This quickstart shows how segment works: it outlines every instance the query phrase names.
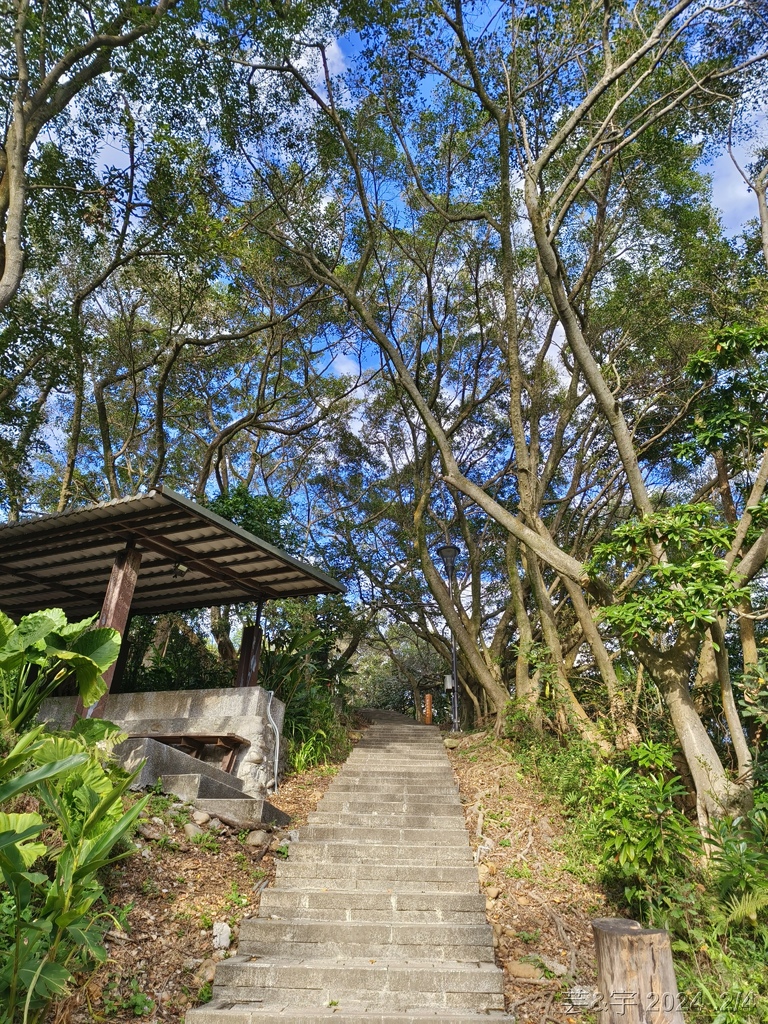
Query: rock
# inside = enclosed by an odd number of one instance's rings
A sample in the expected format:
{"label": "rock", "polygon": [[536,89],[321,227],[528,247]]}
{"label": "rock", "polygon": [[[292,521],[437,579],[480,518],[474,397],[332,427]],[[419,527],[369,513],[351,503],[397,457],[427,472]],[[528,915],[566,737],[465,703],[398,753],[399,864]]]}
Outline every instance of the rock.
{"label": "rock", "polygon": [[270,841],[270,834],[263,830],[259,829],[249,833],[245,840],[245,845],[255,847],[259,847],[267,845]]}
{"label": "rock", "polygon": [[486,911],[489,911],[488,912],[493,910],[495,905],[493,900],[487,899],[486,900]]}
{"label": "rock", "polygon": [[152,854],[150,850],[144,847],[141,851],[141,856],[146,859],[150,859],[152,858]]}
{"label": "rock", "polygon": [[151,822],[157,825],[162,826],[164,825],[163,819],[159,817],[155,816],[151,818]]}
{"label": "rock", "polygon": [[159,829],[149,824],[142,824],[144,823],[138,825],[136,832],[148,840],[158,840],[163,832]]}
{"label": "rock", "polygon": [[452,737],[448,737],[444,739],[444,746],[448,749],[457,749],[460,745],[460,740],[456,738]]}
{"label": "rock", "polygon": [[524,979],[535,980],[542,978],[543,972],[538,968],[531,964],[518,961],[510,961],[507,965],[510,976]]}
{"label": "rock", "polygon": [[349,731],[347,735],[350,741],[354,743],[359,742],[362,738],[362,733],[355,731]]}
{"label": "rock", "polygon": [[197,826],[202,826],[210,822],[211,816],[206,812],[199,810],[194,810],[191,815],[192,820]]}
{"label": "rock", "polygon": [[488,866],[485,864],[479,864],[478,867],[478,878],[481,885],[484,885],[488,880],[490,876],[490,872]]}
{"label": "rock", "polygon": [[288,831],[287,836],[287,840],[292,843],[299,841],[299,832],[296,828]]}
{"label": "rock", "polygon": [[210,829],[217,831],[221,830],[225,827],[219,819],[214,817],[215,818],[211,818],[208,824]]}
{"label": "rock", "polygon": [[488,899],[493,900],[497,899],[501,892],[500,888],[491,887],[486,890],[486,895]]}
{"label": "rock", "polygon": [[209,983],[213,984],[216,966],[216,961],[212,958],[208,958],[201,963],[193,979],[199,988],[204,984]]}
{"label": "rock", "polygon": [[204,961],[200,958],[190,957],[183,961],[182,970],[189,973],[197,970],[197,969]]}
{"label": "rock", "polygon": [[538,958],[544,966],[547,969],[560,978],[568,973],[568,967],[560,963],[549,957],[543,955],[539,955]]}
{"label": "rock", "polygon": [[229,924],[223,921],[218,921],[213,923],[213,944],[215,949],[228,949],[231,943],[231,930]]}

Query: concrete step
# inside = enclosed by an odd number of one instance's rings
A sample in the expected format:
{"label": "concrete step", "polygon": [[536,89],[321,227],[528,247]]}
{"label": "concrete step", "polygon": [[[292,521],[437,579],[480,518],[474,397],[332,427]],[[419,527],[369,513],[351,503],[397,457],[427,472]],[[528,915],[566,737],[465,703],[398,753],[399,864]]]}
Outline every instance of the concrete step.
{"label": "concrete step", "polygon": [[256,828],[264,822],[265,801],[250,798],[232,799],[213,799],[203,798],[194,800],[195,807],[205,812],[227,824],[240,828]]}
{"label": "concrete step", "polygon": [[380,765],[387,767],[419,768],[423,766],[430,766],[436,768],[448,768],[449,764],[444,751],[422,751],[417,754],[414,750],[409,750],[408,745],[403,745],[399,750],[375,751],[370,750],[365,751],[358,748],[350,754],[346,761],[346,765],[371,764]]}
{"label": "concrete step", "polygon": [[327,794],[349,791],[372,796],[380,795],[382,799],[393,799],[389,794],[419,796],[439,798],[441,794],[458,796],[458,790],[452,778],[439,783],[419,781],[402,782],[398,781],[376,780],[364,775],[356,778],[339,774],[328,788]]}
{"label": "concrete step", "polygon": [[421,828],[346,825],[336,824],[309,824],[300,830],[301,842],[346,842],[357,845],[368,845],[374,843],[386,844],[399,843],[410,848],[440,846],[444,848],[455,847],[462,849],[469,847],[468,835],[463,825],[457,825],[435,829],[427,827]]}
{"label": "concrete step", "polygon": [[293,958],[327,959],[340,958],[385,958],[389,960],[409,960],[450,961],[458,963],[494,962],[494,955],[491,929],[485,922],[479,925],[443,922],[431,923],[352,922],[348,921],[292,921],[252,918],[241,921],[238,948],[241,955],[267,957],[277,952],[289,952]]}
{"label": "concrete step", "polygon": [[373,773],[381,773],[387,776],[395,776],[403,778],[427,775],[453,775],[449,763],[445,757],[421,760],[410,756],[404,756],[400,758],[355,758],[351,756],[345,764],[341,771],[345,774],[352,774],[363,771]]}
{"label": "concrete step", "polygon": [[114,752],[117,759],[127,770],[132,771],[139,769],[139,774],[132,784],[132,789],[152,788],[162,776],[174,777],[190,775],[207,777],[235,789],[241,790],[243,783],[235,776],[223,771],[217,766],[193,757],[182,751],[151,738],[132,737],[115,746]]}
{"label": "concrete step", "polygon": [[441,794],[439,798],[431,799],[423,796],[397,799],[375,799],[373,794],[357,796],[350,793],[329,792],[322,797],[317,810],[325,812],[335,811],[365,814],[376,813],[380,815],[406,813],[417,815],[424,814],[440,814],[462,811],[462,805],[457,795]]}
{"label": "concrete step", "polygon": [[466,850],[458,847],[447,848],[442,845],[411,847],[395,844],[391,845],[343,843],[312,843],[300,842],[291,845],[289,861],[296,864],[312,863],[322,867],[327,877],[331,877],[340,871],[362,864],[376,865],[396,871],[404,866],[445,867],[454,866],[473,867],[472,855],[468,844]]}
{"label": "concrete step", "polygon": [[346,863],[341,875],[336,864],[331,865],[335,872],[329,871],[328,862],[308,859],[300,862],[293,855],[276,866],[276,877],[278,885],[298,886],[306,883],[313,888],[323,888],[329,891],[354,890],[369,892],[373,889],[382,889],[406,893],[478,892],[477,869],[469,862],[459,866],[453,858],[449,864],[426,864],[422,861],[407,863],[384,864],[379,861],[352,863]]}
{"label": "concrete step", "polygon": [[459,799],[458,791],[453,784],[439,787],[433,786],[398,786],[350,783],[343,779],[339,779],[329,787],[323,798],[345,798],[376,801],[377,797],[386,802],[390,802],[402,800],[427,801],[450,801]]}
{"label": "concrete step", "polygon": [[483,924],[485,920],[485,898],[479,893],[425,893],[373,891],[369,889],[364,892],[352,889],[329,890],[324,888],[312,889],[305,886],[300,888],[277,887],[265,890],[261,897],[259,916],[298,920],[328,920],[414,922],[454,921],[461,923]]}
{"label": "concrete step", "polygon": [[223,799],[251,799],[248,794],[242,792],[242,781],[222,772],[223,778],[233,781],[231,785],[221,779],[198,773],[190,774],[164,774],[160,777],[164,793],[173,793],[188,802],[192,802],[198,798]]}
{"label": "concrete step", "polygon": [[460,807],[452,814],[442,813],[438,810],[428,813],[417,814],[398,812],[362,812],[328,809],[321,803],[322,809],[308,814],[308,824],[313,825],[328,825],[371,829],[386,828],[451,831],[458,828],[465,832],[465,820]]}
{"label": "concrete step", "polygon": [[[310,1010],[295,1007],[265,1008],[257,1005],[214,1000],[203,1006],[186,1011],[186,1024],[314,1024],[318,1021],[333,1020],[334,1024],[441,1024],[479,1024],[483,1021],[508,1021],[513,1024],[513,1019],[500,1011],[474,1013],[443,1008],[434,1010],[426,1008],[398,1013],[389,1012],[342,1009],[338,1005],[318,1007]],[[345,1004],[351,1006],[350,1001]]]}
{"label": "concrete step", "polygon": [[434,963],[427,960],[404,963],[398,960],[372,958],[314,959],[298,963],[291,957],[274,957],[254,959],[239,955],[218,963],[213,994],[216,999],[235,1002],[257,1002],[264,1006],[327,1006],[332,1002],[344,1010],[345,1000],[354,1000],[361,1008],[403,1012],[419,1007],[484,1010],[504,1008],[501,971],[492,963],[470,964],[446,961]]}

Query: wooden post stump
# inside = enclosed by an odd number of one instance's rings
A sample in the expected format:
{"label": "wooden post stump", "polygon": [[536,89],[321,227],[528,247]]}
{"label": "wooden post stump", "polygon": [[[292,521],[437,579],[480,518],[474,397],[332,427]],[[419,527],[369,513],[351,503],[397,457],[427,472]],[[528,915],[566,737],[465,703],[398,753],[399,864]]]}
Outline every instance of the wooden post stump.
{"label": "wooden post stump", "polygon": [[425,725],[432,725],[432,694],[428,692],[425,696]]}
{"label": "wooden post stump", "polygon": [[597,956],[599,999],[598,1016],[599,1024],[685,1024],[673,966],[669,933],[660,929],[645,929],[636,921],[621,919],[597,919],[592,922]]}

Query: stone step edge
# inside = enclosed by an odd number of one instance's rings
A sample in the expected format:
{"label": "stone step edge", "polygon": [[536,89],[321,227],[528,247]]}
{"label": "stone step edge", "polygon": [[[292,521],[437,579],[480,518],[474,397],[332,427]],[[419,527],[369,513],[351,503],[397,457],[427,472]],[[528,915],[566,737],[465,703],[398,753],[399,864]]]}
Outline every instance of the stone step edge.
{"label": "stone step edge", "polygon": [[251,1004],[216,1000],[186,1012],[186,1021],[191,1024],[249,1024],[253,1022],[265,1024],[312,1024],[319,1020],[333,1019],[336,1024],[441,1024],[477,1024],[482,1021],[507,1021],[513,1024],[514,1018],[501,1011],[476,1012],[455,1012],[442,1008],[438,1011],[420,1010],[385,1013],[325,1006],[309,1010],[287,1007],[283,1010]]}

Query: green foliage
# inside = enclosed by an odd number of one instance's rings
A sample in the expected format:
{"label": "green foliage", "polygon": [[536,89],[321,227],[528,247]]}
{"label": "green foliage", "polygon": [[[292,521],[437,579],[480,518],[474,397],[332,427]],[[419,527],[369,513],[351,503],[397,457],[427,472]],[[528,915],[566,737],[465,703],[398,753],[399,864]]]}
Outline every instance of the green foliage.
{"label": "green foliage", "polygon": [[349,752],[349,743],[340,718],[339,700],[335,694],[340,684],[329,665],[329,643],[320,629],[297,635],[283,635],[264,645],[260,669],[261,686],[274,691],[276,697],[286,705],[283,732],[289,743],[289,755],[292,766],[298,771],[333,758],[341,759]]}
{"label": "green foliage", "polygon": [[529,736],[515,744],[515,755],[523,770],[534,771],[545,787],[562,801],[573,826],[565,847],[568,869],[580,875],[580,865],[596,865],[603,880],[625,899],[633,915],[648,926],[666,928],[671,932],[676,972],[688,1022],[702,1024],[762,1024],[768,1017],[768,998],[765,993],[764,968],[768,932],[768,794],[758,788],[753,811],[740,817],[718,821],[704,840],[680,809],[681,782],[673,773],[673,749],[661,741],[647,742],[632,748],[610,765],[598,760],[580,744],[561,747],[550,740]]}
{"label": "green foliage", "polygon": [[[629,637],[662,633],[674,625],[702,629],[717,620],[718,615],[737,604],[750,593],[735,573],[729,569],[724,559],[733,535],[731,528],[718,522],[714,508],[705,502],[689,505],[677,505],[616,527],[609,541],[595,547],[588,569],[591,573],[639,571],[639,579],[623,601],[604,609],[605,617]],[[665,561],[651,562],[651,545],[663,546],[668,557]]]}
{"label": "green foliage", "polygon": [[630,758],[634,763],[622,768],[614,765],[601,765],[593,777],[588,798],[593,808],[584,836],[599,850],[599,862],[607,878],[623,882],[625,895],[632,908],[654,901],[658,885],[669,886],[673,877],[690,875],[694,859],[701,851],[700,833],[678,808],[676,802],[686,793],[677,776],[665,777],[660,765],[644,750],[642,759],[645,768],[656,767],[656,771],[640,770],[641,760],[630,751]]}
{"label": "green foliage", "polygon": [[22,617],[17,625],[0,611],[0,724],[17,733],[27,728],[35,719],[42,703],[65,679],[74,678],[84,705],[91,706],[107,691],[101,675],[117,658],[121,637],[115,630],[105,627],[93,629],[94,616],[76,623],[68,623],[64,612],[59,609],[49,609]]}
{"label": "green foliage", "polygon": [[160,616],[134,616],[129,627],[128,639],[129,651],[122,678],[114,692],[146,692],[174,689],[228,688],[234,684],[234,668],[222,662],[217,653],[209,648],[203,636],[204,628],[197,615],[193,614],[165,616],[162,644],[154,647]]}
{"label": "green foliage", "polygon": [[[0,867],[8,894],[3,903],[4,928],[1,936],[0,997],[5,1008],[0,1013],[2,1024],[41,1020],[51,999],[65,992],[75,965],[104,961],[102,914],[95,907],[105,896],[96,874],[130,852],[115,852],[146,803],[146,798],[124,812],[122,801],[133,775],[114,783],[98,757],[89,735],[108,733],[113,739],[119,730],[104,723],[95,723],[76,734],[43,738],[40,728],[22,737],[2,767],[2,777],[16,770],[23,755],[39,766],[12,779],[0,789],[0,802],[21,791],[31,790],[40,797],[50,817],[47,826],[53,826],[60,839],[50,844],[28,841],[41,833],[45,824],[40,814],[0,814]],[[30,870],[43,857],[48,871]]]}
{"label": "green foliage", "polygon": [[697,386],[705,385],[705,390],[694,403],[688,438],[677,445],[678,457],[695,461],[702,448],[708,452],[723,450],[739,460],[739,447],[745,445],[760,450],[768,441],[768,430],[763,413],[768,399],[768,367],[765,357],[768,352],[768,325],[747,325],[735,324],[713,332],[706,345],[689,359],[686,370],[689,379]]}
{"label": "green foliage", "polygon": [[244,483],[239,483],[227,492],[218,495],[207,502],[208,508],[225,519],[232,522],[258,537],[289,552],[296,547],[297,540],[289,524],[290,505],[286,499],[265,495],[253,495]]}
{"label": "green foliage", "polygon": [[290,757],[292,770],[300,773],[318,764],[327,762],[332,752],[325,732],[319,728],[315,733],[292,749]]}
{"label": "green foliage", "polygon": [[204,831],[192,837],[192,843],[209,853],[216,854],[220,853],[220,844],[212,833]]}

